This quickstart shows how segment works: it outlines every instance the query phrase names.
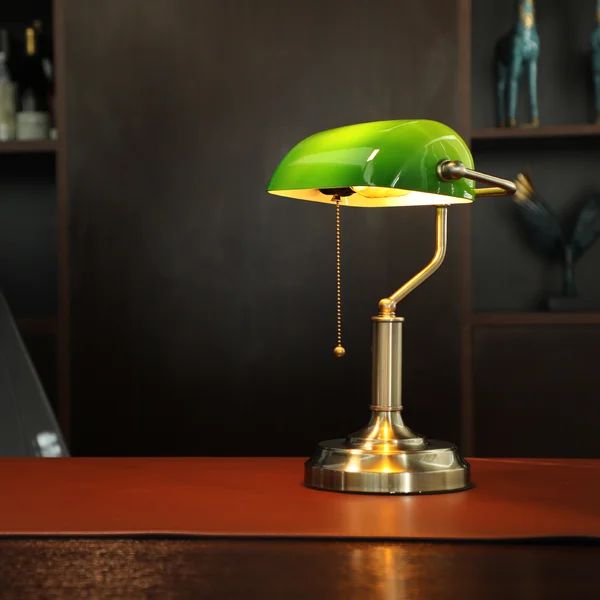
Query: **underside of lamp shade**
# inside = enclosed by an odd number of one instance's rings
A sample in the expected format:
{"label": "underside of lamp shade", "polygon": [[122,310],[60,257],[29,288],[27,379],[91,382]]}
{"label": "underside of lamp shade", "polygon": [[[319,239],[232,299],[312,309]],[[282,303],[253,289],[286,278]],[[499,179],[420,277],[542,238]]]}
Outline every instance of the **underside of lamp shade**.
{"label": "underside of lamp shade", "polygon": [[473,202],[475,182],[464,178],[453,181],[443,181],[438,177],[437,166],[443,160],[459,160],[468,168],[473,168],[473,160],[467,144],[455,131],[439,122],[428,120],[392,120],[365,123],[341,127],[317,133],[306,138],[290,150],[274,172],[268,187],[270,193],[293,198],[330,203],[334,193],[340,193],[342,205],[365,207],[440,205]]}

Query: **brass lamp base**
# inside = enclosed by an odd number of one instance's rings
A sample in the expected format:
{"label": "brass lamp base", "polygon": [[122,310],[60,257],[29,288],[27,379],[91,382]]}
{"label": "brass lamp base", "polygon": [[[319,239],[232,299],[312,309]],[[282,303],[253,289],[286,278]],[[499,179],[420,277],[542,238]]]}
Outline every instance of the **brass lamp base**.
{"label": "brass lamp base", "polygon": [[[436,251],[433,258],[426,267],[390,296],[379,301],[379,314],[373,318],[373,336],[372,351],[373,365],[371,419],[366,426],[346,438],[321,442],[315,454],[305,463],[305,485],[317,489],[346,492],[389,494],[418,494],[460,491],[471,487],[469,465],[460,455],[455,445],[448,442],[427,439],[415,433],[403,423],[401,394],[402,372],[402,333],[403,319],[395,315],[395,305],[435,271],[443,261],[446,247],[447,208],[439,205],[436,209]],[[443,163],[448,167],[463,172],[463,166]]]}
{"label": "brass lamp base", "polygon": [[349,440],[339,439],[321,442],[313,457],[305,463],[305,485],[318,489],[345,492],[355,492],[385,494],[414,494],[459,491],[471,488],[469,466],[462,458],[454,445],[447,442],[417,438],[423,441],[413,448],[409,447],[388,449],[375,448],[369,449],[358,447]]}

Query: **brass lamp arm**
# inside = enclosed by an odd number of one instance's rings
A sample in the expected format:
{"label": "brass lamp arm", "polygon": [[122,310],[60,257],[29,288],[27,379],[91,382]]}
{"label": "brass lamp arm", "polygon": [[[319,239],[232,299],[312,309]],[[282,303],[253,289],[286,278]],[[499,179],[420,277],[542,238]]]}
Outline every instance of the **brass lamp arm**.
{"label": "brass lamp arm", "polygon": [[388,297],[382,299],[379,303],[379,317],[394,317],[395,308],[398,302],[404,298],[417,287],[433,274],[441,265],[445,257],[447,245],[447,206],[436,206],[436,245],[435,252],[430,262],[419,272]]}
{"label": "brass lamp arm", "polygon": [[439,163],[437,169],[439,178],[444,181],[450,181],[465,178],[482,183],[490,184],[497,187],[478,188],[474,189],[476,197],[507,196],[515,194],[516,190],[516,185],[512,181],[503,179],[495,176],[469,169],[460,161],[444,160]]}
{"label": "brass lamp arm", "polygon": [[[446,253],[447,243],[447,206],[436,206],[436,247],[434,255],[430,262],[419,272],[392,294],[379,302],[379,317],[385,318],[394,317],[396,304],[433,274],[443,262]],[[516,185],[511,181],[467,168],[461,161],[453,160],[444,160],[439,163],[437,169],[438,177],[444,181],[451,181],[466,178],[474,181],[492,185],[496,187],[475,188],[474,192],[477,197],[504,196],[513,195],[516,191]]]}

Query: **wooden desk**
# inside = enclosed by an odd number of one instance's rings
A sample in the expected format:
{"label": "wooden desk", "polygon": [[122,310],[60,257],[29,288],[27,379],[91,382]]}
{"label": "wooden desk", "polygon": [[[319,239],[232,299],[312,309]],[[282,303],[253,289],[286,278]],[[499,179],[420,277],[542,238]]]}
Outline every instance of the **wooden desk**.
{"label": "wooden desk", "polygon": [[600,596],[600,544],[506,543],[453,543],[196,539],[192,540],[152,539],[63,539],[0,539],[0,598],[25,600],[35,598],[135,600],[148,597],[168,600],[178,598],[266,599],[388,600],[501,599],[558,599],[597,600]]}
{"label": "wooden desk", "polygon": [[551,538],[600,539],[600,460],[568,459],[471,459],[475,489],[456,493],[419,496],[395,496],[335,493],[308,489],[302,485],[303,458],[70,458],[45,460],[43,459],[0,459],[0,483],[9,493],[0,493],[0,535],[67,535],[173,535],[209,537],[364,539],[375,540],[510,540]]}
{"label": "wooden desk", "polygon": [[476,488],[455,494],[407,497],[375,496],[322,492],[302,487],[302,458],[166,458],[154,459],[0,459],[0,598],[64,598],[157,599],[186,598],[367,599],[537,599],[558,598],[582,600],[600,598],[600,462],[584,460],[472,460]]}

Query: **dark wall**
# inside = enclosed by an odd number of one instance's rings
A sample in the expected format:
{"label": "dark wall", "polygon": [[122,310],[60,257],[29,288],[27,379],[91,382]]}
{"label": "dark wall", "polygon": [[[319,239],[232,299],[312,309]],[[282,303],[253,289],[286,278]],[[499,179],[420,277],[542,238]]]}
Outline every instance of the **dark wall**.
{"label": "dark wall", "polygon": [[[393,118],[427,117],[460,127],[465,108],[459,101],[458,3],[445,0],[310,0],[212,1],[135,0],[112,2],[69,0],[66,5],[68,160],[71,213],[72,310],[73,452],[88,454],[308,454],[318,440],[341,435],[359,427],[367,419],[370,387],[370,317],[383,297],[429,260],[433,247],[433,209],[343,210],[345,341],[348,357],[336,362],[331,352],[335,339],[334,212],[324,206],[270,197],[263,190],[281,155],[304,136],[318,130],[356,122]],[[446,266],[398,308],[406,318],[406,410],[410,425],[431,435],[458,440],[459,244],[465,209],[457,208],[450,215],[450,248]]]}

